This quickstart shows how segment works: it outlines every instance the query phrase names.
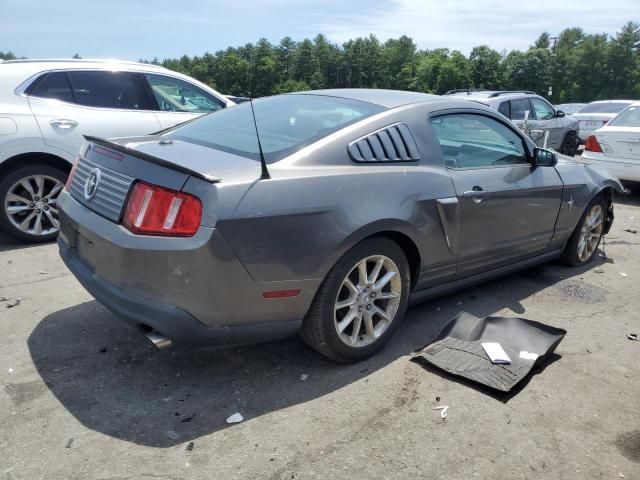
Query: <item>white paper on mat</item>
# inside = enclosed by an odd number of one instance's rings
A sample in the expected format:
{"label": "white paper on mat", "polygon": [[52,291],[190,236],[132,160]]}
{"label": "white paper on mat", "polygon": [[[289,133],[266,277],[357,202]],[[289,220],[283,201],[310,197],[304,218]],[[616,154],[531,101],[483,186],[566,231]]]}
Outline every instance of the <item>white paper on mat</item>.
{"label": "white paper on mat", "polygon": [[495,342],[487,342],[481,344],[487,355],[494,364],[511,364],[511,360],[500,344]]}

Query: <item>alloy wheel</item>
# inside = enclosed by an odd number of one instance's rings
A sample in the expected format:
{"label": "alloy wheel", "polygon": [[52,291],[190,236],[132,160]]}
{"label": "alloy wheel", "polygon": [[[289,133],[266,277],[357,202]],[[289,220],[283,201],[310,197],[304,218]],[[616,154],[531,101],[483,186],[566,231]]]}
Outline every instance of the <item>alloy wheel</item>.
{"label": "alloy wheel", "polygon": [[46,175],[30,175],[15,182],[9,189],[4,201],[4,208],[10,222],[21,231],[27,234],[37,236],[43,236],[55,233],[59,230],[59,217],[57,199],[64,186],[63,182],[56,178]]}
{"label": "alloy wheel", "polygon": [[577,246],[577,250],[578,258],[583,262],[587,261],[593,254],[599,243],[603,230],[603,207],[597,204],[592,206],[584,220],[580,233]]}
{"label": "alloy wheel", "polygon": [[356,264],[347,275],[340,286],[334,305],[334,324],[339,337],[343,343],[351,347],[364,347],[373,343],[388,329],[396,316],[401,299],[402,285],[402,277],[398,267],[389,257],[377,255],[365,258]]}

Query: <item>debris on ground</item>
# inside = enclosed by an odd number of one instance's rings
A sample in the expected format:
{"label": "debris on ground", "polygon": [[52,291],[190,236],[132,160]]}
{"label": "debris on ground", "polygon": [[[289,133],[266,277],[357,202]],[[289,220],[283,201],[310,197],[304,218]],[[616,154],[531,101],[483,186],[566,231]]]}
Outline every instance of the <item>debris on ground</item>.
{"label": "debris on ground", "polygon": [[437,406],[439,407],[434,407],[433,410],[440,410],[441,418],[444,419],[447,417],[447,413],[449,406]]}
{"label": "debris on ground", "polygon": [[46,271],[40,271],[39,273],[43,275],[45,275],[49,273]]}
{"label": "debris on ground", "polygon": [[168,437],[174,440],[178,439],[180,436],[178,433],[172,430],[168,431],[166,433]]}
{"label": "debris on ground", "polygon": [[192,441],[188,443],[185,449],[188,453],[189,452],[193,451],[194,447],[194,442]]}
{"label": "debris on ground", "polygon": [[11,375],[13,374],[14,370],[15,369],[9,368],[8,370],[8,374]]}
{"label": "debris on ground", "polygon": [[604,273],[604,269],[596,269],[595,268],[594,273]]}
{"label": "debris on ground", "polygon": [[638,334],[634,333],[628,333],[627,336],[628,339],[634,341],[638,341]]}
{"label": "debris on ground", "polygon": [[241,414],[239,413],[235,413],[226,419],[226,423],[230,424],[239,423],[243,421],[244,420]]}
{"label": "debris on ground", "polygon": [[21,299],[19,298],[17,299],[10,300],[10,299],[5,300],[5,307],[8,308],[12,308],[17,306],[20,305],[21,301]]}
{"label": "debris on ground", "polygon": [[628,228],[623,231],[634,234],[637,234],[637,230],[630,228]]}
{"label": "debris on ground", "polygon": [[74,440],[73,438],[70,438],[67,443],[65,447],[65,448],[70,449]]}
{"label": "debris on ground", "polygon": [[300,379],[300,381],[304,381],[308,379],[309,375],[307,374],[301,374]]}
{"label": "debris on ground", "polygon": [[100,354],[101,353],[106,353],[108,350],[106,346],[104,346],[99,349]]}
{"label": "debris on ground", "polygon": [[627,277],[627,274],[623,272],[619,272],[619,275],[623,277]]}
{"label": "debris on ground", "polygon": [[188,423],[192,421],[195,416],[195,414],[194,414],[189,417],[186,417],[181,420],[181,423]]}

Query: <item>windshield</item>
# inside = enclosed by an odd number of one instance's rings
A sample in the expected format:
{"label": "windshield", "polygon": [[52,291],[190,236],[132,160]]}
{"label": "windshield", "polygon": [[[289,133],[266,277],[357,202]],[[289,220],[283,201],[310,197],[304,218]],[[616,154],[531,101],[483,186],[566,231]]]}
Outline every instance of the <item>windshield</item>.
{"label": "windshield", "polygon": [[577,112],[581,114],[584,113],[618,113],[628,106],[630,103],[614,102],[609,103],[592,103],[585,106]]}
{"label": "windshield", "polygon": [[[253,104],[262,148],[267,162],[273,163],[350,124],[385,110],[382,106],[359,101],[318,95],[293,94],[276,96],[255,100]],[[250,103],[247,102],[200,118],[168,132],[164,136],[207,146],[238,155],[259,160],[259,151]]]}
{"label": "windshield", "polygon": [[608,123],[609,126],[617,126],[636,127],[640,127],[640,105],[635,105],[629,107],[621,112],[621,113],[609,122]]}

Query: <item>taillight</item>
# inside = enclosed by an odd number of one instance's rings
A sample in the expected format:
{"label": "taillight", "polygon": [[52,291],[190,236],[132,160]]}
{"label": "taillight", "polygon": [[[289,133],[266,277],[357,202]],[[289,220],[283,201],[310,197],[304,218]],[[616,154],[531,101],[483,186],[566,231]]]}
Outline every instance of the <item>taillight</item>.
{"label": "taillight", "polygon": [[123,224],[126,228],[135,233],[149,235],[178,236],[194,236],[200,224],[202,209],[200,200],[192,195],[141,182],[137,182],[134,186],[127,205],[123,220]]}
{"label": "taillight", "polygon": [[65,190],[69,191],[71,187],[72,182],[78,166],[79,161],[79,157],[77,155],[74,160],[72,168],[68,176],[67,180],[65,184]]}
{"label": "taillight", "polygon": [[602,149],[595,135],[589,135],[585,143],[585,151],[596,152],[602,153]]}

